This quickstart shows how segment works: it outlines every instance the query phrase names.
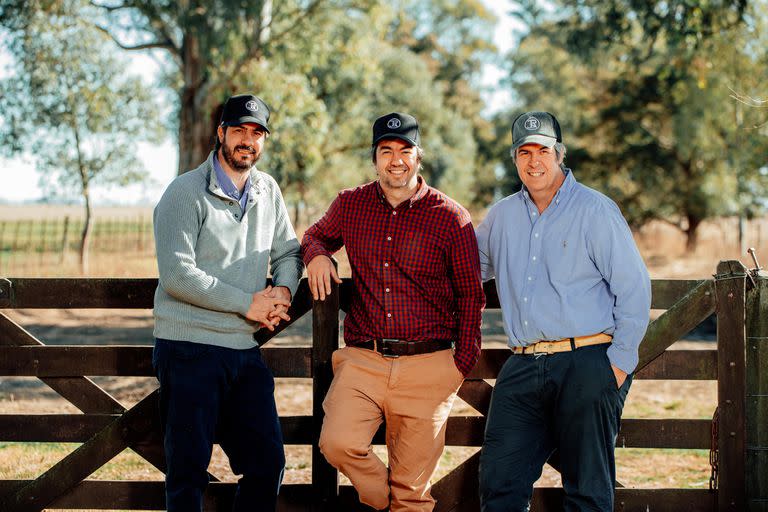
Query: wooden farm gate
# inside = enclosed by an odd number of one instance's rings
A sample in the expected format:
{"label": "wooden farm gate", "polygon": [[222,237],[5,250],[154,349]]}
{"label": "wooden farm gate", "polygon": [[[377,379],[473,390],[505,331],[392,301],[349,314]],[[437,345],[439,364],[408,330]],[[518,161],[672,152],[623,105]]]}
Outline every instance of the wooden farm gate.
{"label": "wooden farm gate", "polygon": [[[718,421],[691,419],[623,419],[618,445],[624,447],[706,449],[717,448],[713,453],[717,469],[716,489],[616,489],[616,511],[655,511],[768,510],[768,300],[768,279],[748,272],[739,261],[720,263],[713,280],[653,280],[653,308],[667,310],[651,324],[641,346],[637,379],[680,380],[718,380]],[[151,376],[151,346],[47,346],[0,312],[0,376],[36,376],[79,409],[83,414],[0,414],[0,442],[74,442],[82,445],[34,480],[0,480],[0,512],[38,511],[44,508],[161,510],[165,507],[162,481],[105,481],[86,478],[128,446],[162,472],[164,463],[157,419],[157,392],[151,393],[128,410],[86,376]],[[325,462],[316,445],[322,420],[322,401],[332,378],[330,355],[338,347],[339,310],[346,310],[351,288],[348,280],[324,302],[313,304],[304,279],[290,311],[292,322],[311,311],[313,326],[313,348],[265,348],[263,354],[276,377],[313,378],[313,415],[280,418],[286,444],[312,445],[312,484],[283,485],[280,498],[280,511],[320,510],[338,512],[370,509],[358,504],[353,488],[338,485],[338,473]],[[156,279],[22,279],[0,280],[0,308],[151,308]],[[507,349],[484,349],[479,363],[460,390],[459,396],[482,415],[450,417],[447,432],[448,446],[480,446],[492,387],[485,379],[494,379],[509,354]],[[477,492],[478,454],[473,455],[433,486],[438,512],[479,511]],[[665,350],[714,312],[717,316],[717,350]],[[212,481],[206,494],[206,510],[229,510],[235,484]],[[561,488],[536,488],[533,511],[560,510]],[[493,284],[487,283],[488,308],[500,307]],[[376,442],[383,445],[383,434],[379,431]],[[261,338],[262,344],[276,333]]]}

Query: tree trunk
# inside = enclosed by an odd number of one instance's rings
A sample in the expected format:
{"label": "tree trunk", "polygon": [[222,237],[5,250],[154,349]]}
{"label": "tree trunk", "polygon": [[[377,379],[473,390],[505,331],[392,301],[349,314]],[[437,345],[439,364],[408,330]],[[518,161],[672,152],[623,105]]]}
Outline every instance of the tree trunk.
{"label": "tree trunk", "polygon": [[688,225],[685,231],[686,237],[686,250],[690,253],[694,252],[696,249],[698,241],[698,228],[703,220],[694,215],[688,214],[687,217]]}
{"label": "tree trunk", "polygon": [[212,122],[211,117],[205,109],[207,92],[205,66],[201,61],[201,57],[198,38],[193,35],[187,34],[184,40],[182,52],[182,70],[183,84],[180,96],[179,127],[178,137],[179,145],[178,175],[200,166],[212,149],[215,138],[215,129],[218,119]]}
{"label": "tree trunk", "polygon": [[295,230],[297,225],[298,226],[300,215],[300,201],[296,201],[294,204],[293,223],[294,228]]}
{"label": "tree trunk", "polygon": [[88,247],[90,238],[92,223],[92,210],[89,193],[89,189],[86,185],[83,189],[83,195],[85,202],[85,220],[81,236],[80,251],[80,259],[81,273],[84,277],[88,274],[89,268]]}
{"label": "tree trunk", "polygon": [[87,275],[89,269],[88,260],[88,246],[91,228],[92,216],[92,212],[90,198],[90,177],[85,165],[81,143],[81,138],[78,124],[75,121],[72,126],[75,140],[75,148],[77,156],[78,171],[80,175],[81,193],[84,199],[86,216],[81,236],[79,252],[81,272],[83,276]]}
{"label": "tree trunk", "polygon": [[746,232],[746,220],[745,216],[743,212],[739,212],[738,221],[738,244],[739,254],[744,255],[747,253]]}
{"label": "tree trunk", "polygon": [[294,206],[294,212],[293,225],[295,230],[299,226],[301,218],[301,212],[302,208],[306,208],[306,189],[304,181],[300,181],[297,185],[298,191],[298,197]]}

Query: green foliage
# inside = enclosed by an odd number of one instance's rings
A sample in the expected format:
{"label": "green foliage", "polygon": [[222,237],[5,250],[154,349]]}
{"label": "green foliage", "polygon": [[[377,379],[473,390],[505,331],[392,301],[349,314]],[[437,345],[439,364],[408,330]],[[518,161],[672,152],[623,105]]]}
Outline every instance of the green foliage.
{"label": "green foliage", "polygon": [[[552,13],[532,10],[518,13],[530,26],[511,62],[511,79],[525,109],[543,109],[555,113],[564,125],[564,139],[569,148],[568,161],[579,179],[607,193],[618,202],[634,227],[654,218],[668,220],[687,232],[690,247],[695,246],[697,226],[705,219],[717,215],[757,211],[768,188],[768,182],[758,169],[764,167],[768,138],[757,128],[759,112],[749,110],[731,98],[733,91],[758,96],[767,82],[765,10],[742,2],[648,2],[584,0],[574,7],[568,2],[557,2]],[[508,127],[514,115],[510,112],[504,120]],[[508,161],[508,174],[515,172]]]}
{"label": "green foliage", "polygon": [[[103,34],[80,22],[72,13],[84,5],[76,0],[49,3],[47,12],[28,10],[8,24],[10,39],[7,47],[14,59],[11,75],[0,82],[0,145],[7,156],[23,153],[32,158],[42,175],[41,184],[49,194],[65,196],[75,193],[86,198],[93,183],[124,185],[144,179],[145,171],[137,161],[135,143],[143,139],[155,139],[162,134],[151,100],[151,94],[137,77],[125,76],[125,65],[109,50],[111,46]],[[4,4],[0,17],[5,22],[10,11]]]}
{"label": "green foliage", "polygon": [[40,182],[48,198],[78,194],[84,199],[85,222],[80,239],[81,273],[88,273],[88,241],[91,225],[91,186],[98,183],[124,186],[145,179],[146,172],[136,158],[136,142],[143,140],[157,140],[163,132],[151,100],[151,94],[139,78],[125,75],[125,64],[117,58],[107,37],[81,17],[89,5],[83,0],[48,0],[31,3],[3,1],[0,5],[0,19],[11,34],[6,49],[14,58],[11,76],[0,82],[0,145],[8,156],[21,153],[33,160],[42,174]]}
{"label": "green foliage", "polygon": [[168,58],[162,85],[176,92],[180,173],[196,166],[210,150],[219,107],[230,94],[248,91],[261,95],[274,110],[274,128],[262,167],[277,176],[289,201],[298,211],[306,205],[327,204],[339,188],[353,186],[374,177],[369,157],[370,127],[375,117],[399,108],[417,115],[423,127],[426,153],[425,174],[429,182],[464,202],[473,201],[476,170],[493,167],[476,153],[481,137],[491,134],[491,126],[480,118],[482,103],[474,83],[482,62],[494,52],[490,40],[494,19],[478,0],[448,0],[383,2],[374,0],[286,0],[279,2],[251,0],[176,3],[141,0],[117,0],[109,2],[93,2],[81,10],[81,18],[109,34],[123,49],[162,50]]}
{"label": "green foliage", "polygon": [[[494,162],[477,151],[489,144],[493,126],[481,118],[482,103],[475,82],[481,66],[495,51],[490,41],[495,20],[478,0],[399,0],[391,3],[378,0],[230,0],[169,2],[152,0],[37,0],[30,5],[18,0],[0,0],[0,17],[4,25],[30,33],[29,24],[65,9],[78,24],[78,29],[107,36],[125,50],[153,51],[164,63],[160,86],[175,93],[174,122],[179,134],[179,173],[196,167],[211,149],[220,106],[229,95],[249,91],[261,96],[273,107],[273,129],[261,167],[277,177],[298,221],[300,211],[312,205],[325,207],[339,189],[375,178],[370,160],[370,129],[374,118],[396,109],[411,112],[420,120],[426,153],[424,172],[428,182],[467,204],[489,190]],[[60,35],[39,23],[34,29],[55,40]],[[103,76],[93,76],[96,82],[115,83],[107,70]],[[483,186],[477,185],[476,176],[485,173],[486,179]],[[104,41],[90,41],[91,48],[105,47]],[[73,48],[71,52],[94,53],[82,48]],[[136,91],[137,108],[144,98]]]}

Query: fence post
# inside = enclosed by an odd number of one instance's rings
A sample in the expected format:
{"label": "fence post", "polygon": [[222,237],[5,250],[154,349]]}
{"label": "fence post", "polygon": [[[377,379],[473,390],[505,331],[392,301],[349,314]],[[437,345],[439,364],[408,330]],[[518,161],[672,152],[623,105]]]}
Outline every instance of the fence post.
{"label": "fence post", "polygon": [[768,276],[754,276],[756,287],[750,291],[747,297],[746,400],[746,443],[747,447],[746,458],[746,510],[764,510],[768,499]]}
{"label": "fence post", "polygon": [[15,225],[14,233],[12,238],[11,251],[9,257],[9,274],[13,265],[13,264],[17,258],[20,251],[19,248],[19,244],[20,230],[22,222],[21,220],[16,220]]}
{"label": "fence post", "polygon": [[[3,261],[5,258],[5,243],[4,236],[6,224],[6,221],[2,220],[0,223],[0,277],[7,274],[7,270],[8,266],[3,266]],[[10,257],[10,251],[9,254]]]}
{"label": "fence post", "polygon": [[340,288],[337,284],[332,282],[332,290],[330,295],[326,297],[325,301],[313,301],[313,337],[312,360],[313,386],[313,436],[312,459],[312,510],[316,512],[334,510],[335,502],[338,495],[338,472],[325,459],[319,449],[318,443],[324,414],[322,407],[323,400],[330,386],[333,376],[331,361],[332,354],[338,347],[339,325],[339,299]]}
{"label": "fence post", "polygon": [[722,261],[718,264],[715,279],[717,322],[718,374],[718,400],[719,416],[718,437],[719,459],[719,478],[717,496],[718,505],[717,509],[721,511],[743,511],[745,503],[746,420],[745,404],[746,388],[746,361],[745,350],[746,328],[745,322],[746,306],[746,269],[740,261]]}
{"label": "fence post", "polygon": [[68,249],[68,245],[69,241],[68,240],[69,216],[65,216],[63,223],[63,229],[61,245],[60,264],[64,263],[66,258],[66,254]]}
{"label": "fence post", "polygon": [[143,242],[144,219],[143,215],[139,215],[137,222],[137,236],[136,241],[137,239],[136,254],[142,254],[143,252],[144,240]]}
{"label": "fence post", "polygon": [[39,261],[38,268],[36,274],[42,276],[43,274],[45,263],[45,259],[47,248],[46,239],[47,241],[48,222],[45,218],[42,221],[40,231],[40,237],[41,241],[40,248]]}

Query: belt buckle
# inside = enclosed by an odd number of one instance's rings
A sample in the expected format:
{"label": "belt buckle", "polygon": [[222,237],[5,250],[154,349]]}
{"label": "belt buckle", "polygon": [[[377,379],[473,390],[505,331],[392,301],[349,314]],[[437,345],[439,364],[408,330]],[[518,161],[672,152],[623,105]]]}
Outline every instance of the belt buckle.
{"label": "belt buckle", "polygon": [[400,340],[396,339],[386,338],[382,338],[381,341],[381,352],[380,352],[383,357],[390,358],[399,358],[400,355],[389,352],[388,354],[387,349],[390,343],[397,342]]}
{"label": "belt buckle", "polygon": [[[534,345],[534,349],[532,353],[535,356],[546,355],[550,355],[554,353],[551,349],[551,342],[539,342]],[[542,350],[538,350],[538,345],[542,345]]]}

